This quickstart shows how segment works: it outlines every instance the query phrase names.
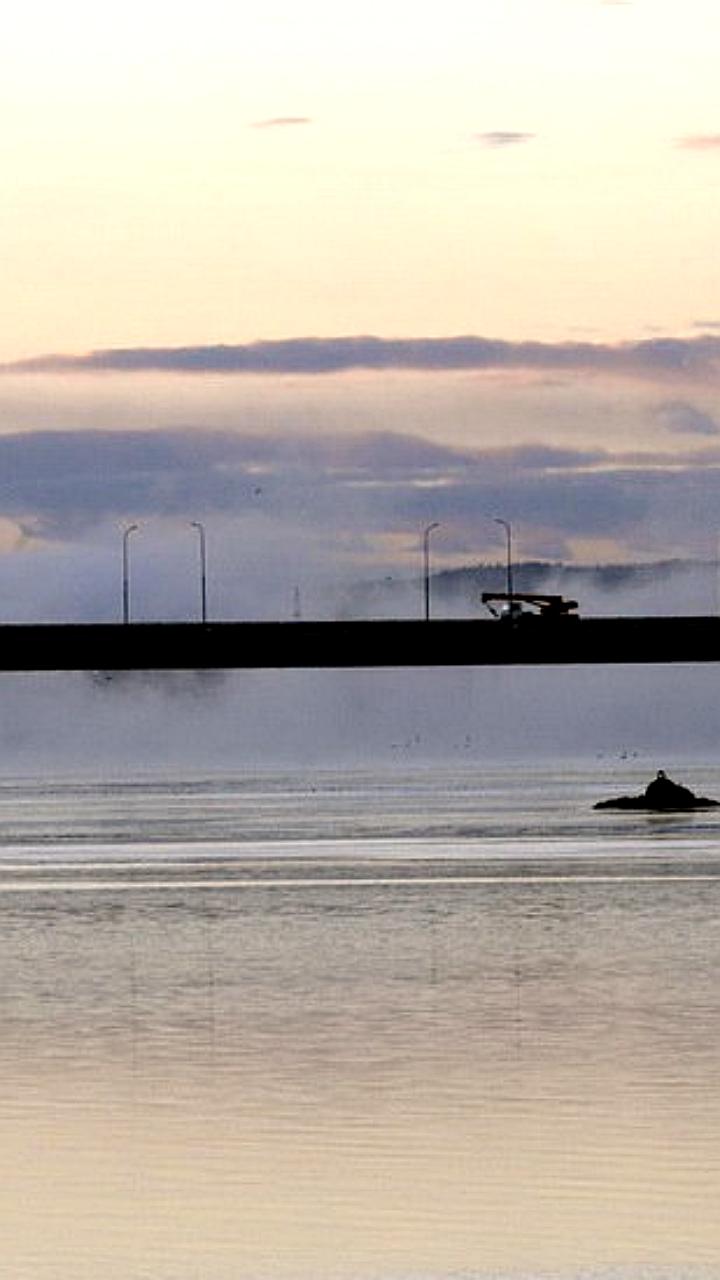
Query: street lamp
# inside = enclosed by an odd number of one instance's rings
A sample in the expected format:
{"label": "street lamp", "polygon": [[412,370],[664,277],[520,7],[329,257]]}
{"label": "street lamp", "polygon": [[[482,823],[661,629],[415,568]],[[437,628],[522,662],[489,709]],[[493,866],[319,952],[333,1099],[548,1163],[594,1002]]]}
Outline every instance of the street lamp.
{"label": "street lamp", "polygon": [[512,532],[510,523],[506,520],[502,518],[494,517],[494,521],[503,527],[506,535],[507,557],[507,564],[506,575],[508,603],[510,612],[512,615],[513,599],[513,577],[512,554]]}
{"label": "street lamp", "polygon": [[425,621],[430,621],[430,536],[432,531],[440,527],[439,522],[433,522],[424,529],[423,536],[423,572],[424,594],[424,615]]}
{"label": "street lamp", "polygon": [[129,543],[130,535],[140,527],[134,523],[129,525],[124,529],[122,537],[122,619],[124,624],[128,624],[130,620],[129,558]]}
{"label": "street lamp", "polygon": [[191,527],[197,529],[199,536],[200,568],[201,606],[201,620],[203,624],[207,622],[207,575],[206,542],[205,529],[203,524],[198,521],[190,521]]}

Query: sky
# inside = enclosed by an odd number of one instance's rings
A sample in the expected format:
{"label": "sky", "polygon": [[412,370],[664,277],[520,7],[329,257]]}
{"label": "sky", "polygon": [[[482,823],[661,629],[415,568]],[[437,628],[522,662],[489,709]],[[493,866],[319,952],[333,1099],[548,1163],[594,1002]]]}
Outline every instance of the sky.
{"label": "sky", "polygon": [[441,3],[269,0],[261,6],[239,6],[231,0],[92,4],[83,0],[27,0],[4,16],[2,53],[4,305],[0,350],[6,359],[99,347],[177,345],[343,334],[420,337],[473,333],[510,340],[633,340],[656,332],[685,336],[703,319],[717,319],[716,295],[720,272],[714,247],[720,141],[716,68],[720,15],[710,0],[627,0],[445,0]]}
{"label": "sky", "polygon": [[215,565],[230,561],[218,609],[278,614],[295,588],[415,573],[422,528],[438,520],[433,557],[440,568],[503,556],[497,514],[512,522],[518,556],[587,563],[717,556],[720,504],[720,259],[715,246],[720,168],[719,9],[707,0],[451,0],[419,6],[402,0],[268,0],[259,7],[222,0],[106,4],[28,0],[4,15],[0,63],[3,277],[0,331],[0,572],[4,616],[107,618],[117,609],[117,556],[122,526],[138,521],[133,567],[151,578],[141,613],[186,611],[192,519],[205,522]]}

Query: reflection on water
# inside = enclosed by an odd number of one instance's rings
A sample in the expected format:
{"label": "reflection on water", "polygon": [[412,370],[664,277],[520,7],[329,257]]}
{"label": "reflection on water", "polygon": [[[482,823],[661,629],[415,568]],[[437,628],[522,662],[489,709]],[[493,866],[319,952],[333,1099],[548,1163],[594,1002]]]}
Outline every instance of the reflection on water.
{"label": "reflection on water", "polygon": [[[530,839],[527,820],[509,800],[492,860],[471,841],[440,852],[389,842],[382,854],[358,837],[354,854],[321,843],[288,860],[287,846],[196,852],[208,831],[197,796],[186,843],[162,848],[160,889],[149,887],[144,867],[158,883],[158,851],[139,842],[143,814],[125,822],[107,883],[101,883],[105,847],[91,828],[108,818],[96,791],[85,811],[77,789],[53,800],[74,828],[72,853],[35,829],[30,843],[9,830],[4,874],[0,863],[1,963],[0,1162],[1,1273],[18,1280],[258,1280],[352,1277],[374,1280],[489,1277],[716,1277],[720,1270],[720,1097],[715,1083],[720,1046],[720,863],[713,862],[708,829],[674,831],[683,847],[676,874],[666,866],[653,829],[631,827],[603,863],[597,827],[571,849],[546,841],[531,861],[517,853]],[[379,822],[382,803],[366,779],[354,799],[363,822],[370,802]],[[450,821],[445,798],[428,789],[428,824]],[[297,821],[322,820],[322,793]],[[453,857],[463,876],[444,874]],[[211,884],[217,864],[224,888]]]}

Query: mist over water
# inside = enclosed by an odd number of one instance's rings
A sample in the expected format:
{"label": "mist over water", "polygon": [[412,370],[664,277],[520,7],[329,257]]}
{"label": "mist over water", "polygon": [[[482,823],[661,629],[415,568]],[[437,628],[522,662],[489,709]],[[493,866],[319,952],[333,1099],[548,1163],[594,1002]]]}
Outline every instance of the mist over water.
{"label": "mist over water", "polygon": [[124,775],[140,770],[174,768],[261,768],[279,763],[362,765],[380,760],[403,767],[424,764],[572,758],[616,760],[619,773],[635,759],[653,770],[692,758],[715,759],[720,738],[720,675],[715,667],[682,667],[346,671],[311,671],[138,674],[95,679],[82,674],[5,675],[0,678],[0,768],[3,773],[86,771]]}

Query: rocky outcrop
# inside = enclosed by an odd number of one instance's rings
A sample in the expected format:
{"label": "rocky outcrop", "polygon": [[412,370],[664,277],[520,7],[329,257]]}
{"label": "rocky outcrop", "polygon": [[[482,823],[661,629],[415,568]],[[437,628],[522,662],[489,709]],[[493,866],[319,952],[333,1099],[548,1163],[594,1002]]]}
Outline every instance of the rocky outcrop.
{"label": "rocky outcrop", "polygon": [[688,788],[676,783],[669,779],[663,771],[659,771],[656,777],[647,787],[644,793],[638,796],[624,796],[597,802],[593,807],[599,809],[640,810],[655,812],[673,812],[712,808],[720,805],[719,801],[702,796],[697,796]]}

